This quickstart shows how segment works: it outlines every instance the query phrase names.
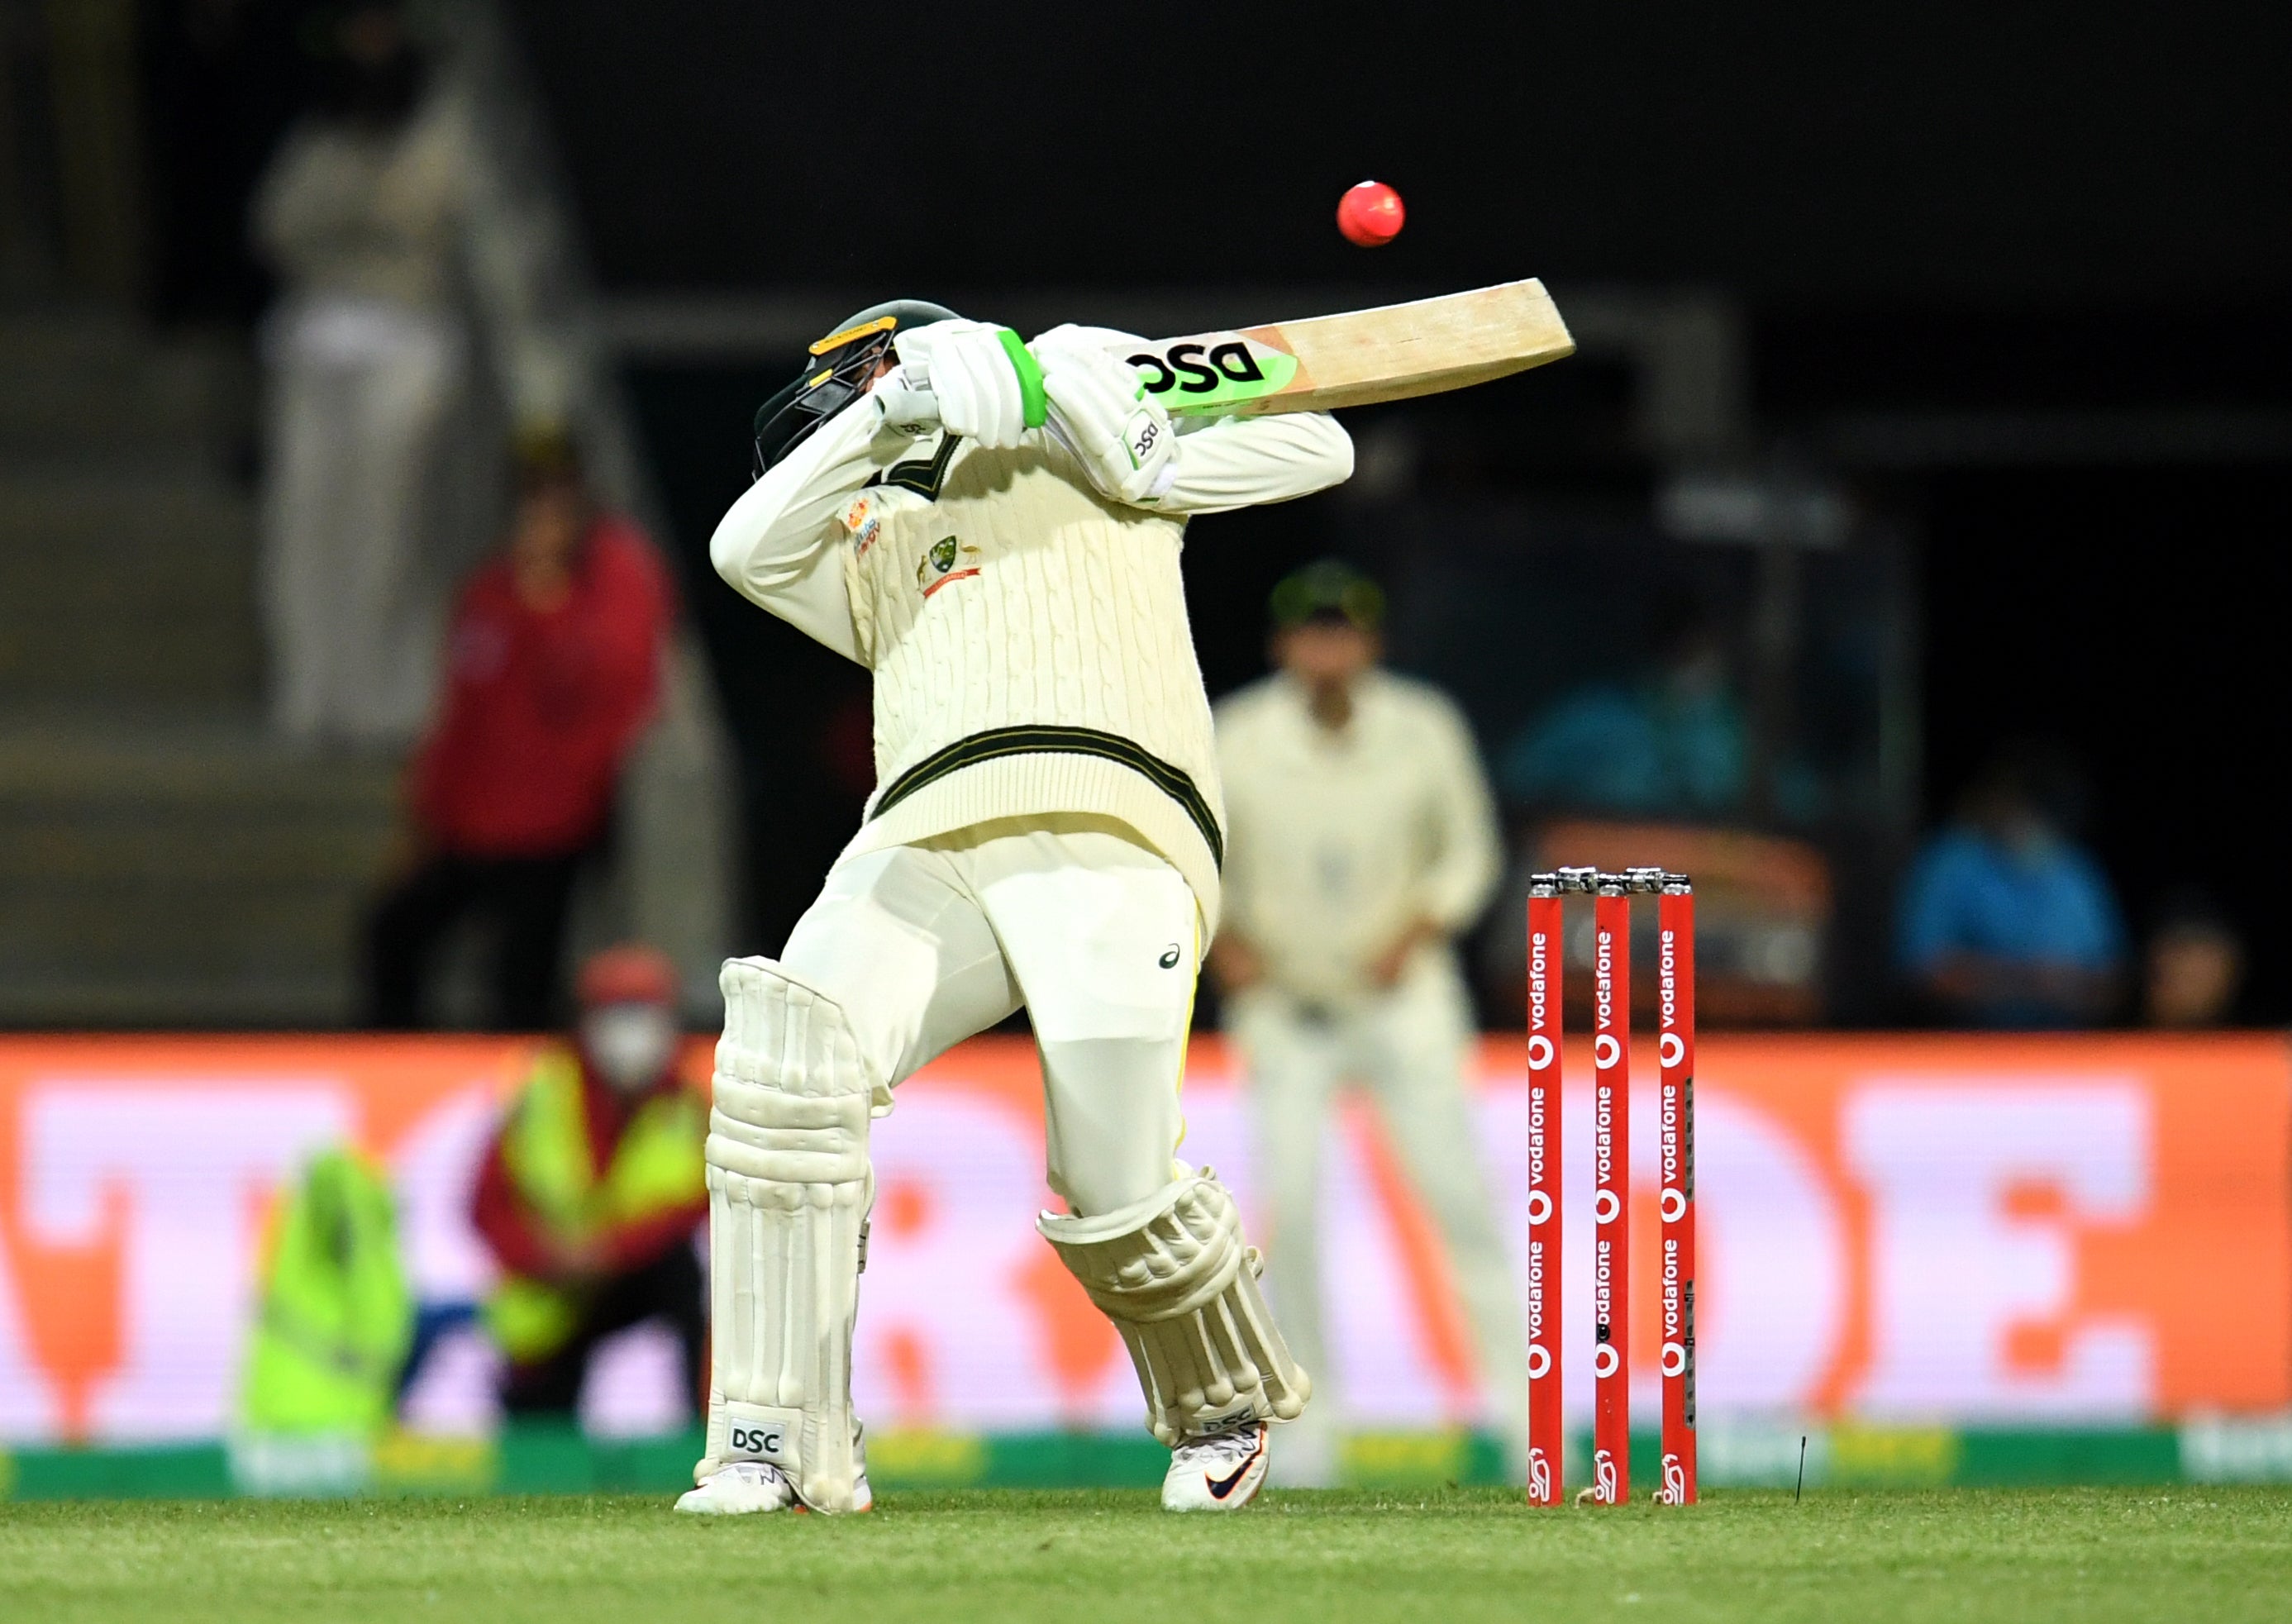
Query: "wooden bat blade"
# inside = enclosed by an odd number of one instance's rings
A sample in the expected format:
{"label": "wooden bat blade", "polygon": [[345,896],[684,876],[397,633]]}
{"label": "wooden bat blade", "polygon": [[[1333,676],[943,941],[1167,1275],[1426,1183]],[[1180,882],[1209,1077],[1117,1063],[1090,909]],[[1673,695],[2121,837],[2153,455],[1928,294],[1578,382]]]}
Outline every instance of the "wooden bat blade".
{"label": "wooden bat blade", "polygon": [[1124,352],[1151,392],[1174,414],[1257,415],[1320,410],[1411,398],[1485,382],[1563,358],[1576,348],[1558,311],[1539,281],[1531,279],[1384,307],[1173,339]]}

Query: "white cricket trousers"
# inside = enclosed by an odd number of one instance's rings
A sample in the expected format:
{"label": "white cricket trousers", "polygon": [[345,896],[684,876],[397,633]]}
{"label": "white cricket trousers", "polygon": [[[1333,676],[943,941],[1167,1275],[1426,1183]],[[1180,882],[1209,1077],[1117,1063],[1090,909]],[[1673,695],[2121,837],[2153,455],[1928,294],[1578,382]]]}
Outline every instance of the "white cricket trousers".
{"label": "white cricket trousers", "polygon": [[1097,820],[1005,820],[920,844],[859,855],[839,864],[793,932],[779,961],[795,975],[835,1000],[846,1014],[870,1079],[888,1087],[940,1053],[1027,1006],[1039,1049],[1045,1086],[1048,1184],[1081,1216],[1097,1216],[1150,1197],[1170,1184],[1182,1125],[1178,1101],[1198,961],[1198,913],[1192,890],[1169,862]]}
{"label": "white cricket trousers", "polygon": [[1482,1168],[1465,1073],[1473,1031],[1466,996],[1451,960],[1424,953],[1394,990],[1319,1013],[1272,988],[1254,989],[1233,1000],[1228,1024],[1247,1066],[1257,1126],[1258,1165],[1271,1222],[1266,1248],[1268,1285],[1292,1351],[1314,1377],[1320,1426],[1334,1428],[1344,1414],[1340,1370],[1326,1349],[1322,1261],[1319,1225],[1322,1149],[1336,1093],[1347,1081],[1364,1087],[1421,1199],[1444,1235],[1452,1274],[1473,1334],[1482,1391],[1513,1453],[1524,1433],[1527,1369],[1524,1329],[1513,1273]]}
{"label": "white cricket trousers", "polygon": [[265,336],[268,461],[262,496],[262,600],[270,652],[270,716],[278,733],[302,742],[397,743],[411,737],[423,723],[434,689],[446,590],[440,531],[454,517],[447,495],[454,451],[447,441],[468,384],[461,336],[445,318],[371,301],[327,300],[281,311]]}

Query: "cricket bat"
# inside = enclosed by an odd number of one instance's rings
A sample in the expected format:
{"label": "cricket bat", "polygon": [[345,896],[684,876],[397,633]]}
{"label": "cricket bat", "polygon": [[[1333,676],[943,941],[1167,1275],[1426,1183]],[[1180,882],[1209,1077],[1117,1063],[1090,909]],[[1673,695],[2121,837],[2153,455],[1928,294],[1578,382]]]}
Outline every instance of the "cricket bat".
{"label": "cricket bat", "polygon": [[1147,389],[1172,415],[1261,415],[1324,410],[1413,398],[1480,384],[1567,357],[1576,346],[1542,283],[1531,279],[1393,305],[1166,340],[1120,352],[1139,371]]}
{"label": "cricket bat", "polygon": [[[1567,357],[1576,347],[1542,283],[1531,279],[1383,307],[1223,331],[1200,333],[1112,350],[1137,369],[1146,388],[1172,415],[1259,415],[1317,411],[1412,398],[1483,383]],[[937,422],[936,406],[921,390],[905,392],[887,415],[907,422]]]}

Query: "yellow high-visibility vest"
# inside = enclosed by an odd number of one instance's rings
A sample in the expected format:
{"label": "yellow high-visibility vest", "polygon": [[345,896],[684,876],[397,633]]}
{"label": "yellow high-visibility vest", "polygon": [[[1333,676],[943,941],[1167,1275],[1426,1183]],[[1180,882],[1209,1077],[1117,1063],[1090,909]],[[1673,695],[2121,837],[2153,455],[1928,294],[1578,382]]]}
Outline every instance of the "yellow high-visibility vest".
{"label": "yellow high-visibility vest", "polygon": [[[706,1198],[703,1151],[707,1127],[707,1105],[696,1092],[681,1087],[651,1095],[641,1103],[605,1168],[594,1167],[585,1125],[579,1062],[571,1051],[560,1047],[545,1053],[512,1104],[503,1140],[504,1160],[510,1178],[538,1226],[569,1244],[586,1243]],[[521,1364],[546,1357],[570,1338],[578,1323],[581,1304],[573,1293],[551,1282],[508,1273],[485,1306],[488,1327],[506,1356]]]}
{"label": "yellow high-visibility vest", "polygon": [[354,1151],[336,1147],[316,1156],[276,1213],[267,1238],[262,1275],[260,1314],[250,1338],[240,1397],[241,1421],[252,1432],[277,1434],[373,1434],[391,1418],[399,1370],[411,1340],[415,1311],[399,1253],[392,1197],[381,1172]]}

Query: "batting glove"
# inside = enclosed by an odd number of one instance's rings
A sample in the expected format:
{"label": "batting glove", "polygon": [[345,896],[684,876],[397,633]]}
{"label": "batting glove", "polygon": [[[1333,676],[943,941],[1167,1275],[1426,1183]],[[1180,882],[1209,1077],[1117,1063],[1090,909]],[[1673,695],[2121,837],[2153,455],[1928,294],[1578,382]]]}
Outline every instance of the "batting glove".
{"label": "batting glove", "polygon": [[990,448],[1007,449],[1017,447],[1026,431],[1044,424],[1045,409],[1042,371],[1013,331],[969,320],[948,320],[898,334],[893,342],[909,389],[926,389],[936,400],[939,423],[948,431]]}
{"label": "batting glove", "polygon": [[1121,343],[1126,335],[1103,329],[1063,326],[1038,336],[1029,347],[1042,364],[1051,431],[1080,461],[1095,488],[1107,497],[1131,505],[1153,506],[1175,481],[1177,439],[1165,408],[1145,390],[1134,369],[1110,352],[1109,345]]}

